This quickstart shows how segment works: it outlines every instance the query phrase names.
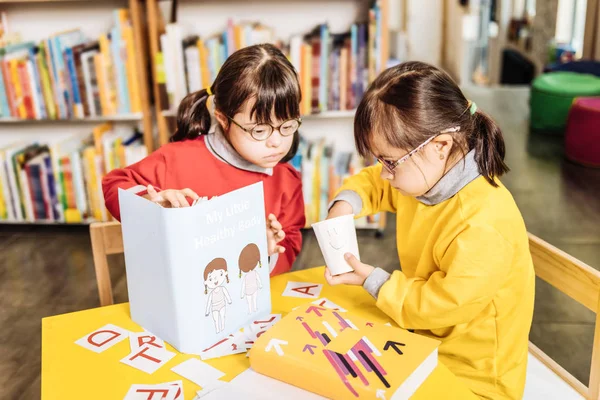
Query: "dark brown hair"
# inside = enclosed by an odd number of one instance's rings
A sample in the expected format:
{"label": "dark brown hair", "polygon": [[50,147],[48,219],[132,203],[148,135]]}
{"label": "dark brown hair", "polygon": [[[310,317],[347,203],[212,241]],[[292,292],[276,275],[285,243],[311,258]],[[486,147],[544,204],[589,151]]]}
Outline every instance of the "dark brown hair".
{"label": "dark brown hair", "polygon": [[443,130],[460,125],[460,131],[452,134],[456,144],[450,152],[454,153],[460,151],[465,153],[475,148],[475,158],[480,172],[491,185],[497,186],[494,177],[499,177],[510,170],[504,162],[505,146],[501,131],[494,121],[486,114],[478,110],[472,116],[469,110],[470,104],[460,89],[448,74],[430,65],[420,62],[406,62],[386,70],[373,82],[365,94],[357,109],[354,125],[355,144],[360,155],[366,157],[371,154],[373,134],[382,135],[390,146],[406,150],[414,149],[431,137],[437,135]]}
{"label": "dark brown hair", "polygon": [[[204,280],[206,281],[208,279],[208,275],[212,272],[218,270],[223,270],[227,273],[227,263],[225,259],[221,258],[215,258],[207,265],[204,271]],[[207,286],[205,282],[205,295],[206,293],[207,295]],[[229,283],[229,278],[227,275],[226,278],[227,283]]]}
{"label": "dark brown hair", "polygon": [[[251,111],[251,117],[256,117],[257,123],[270,123],[273,111],[276,118],[283,121],[300,116],[299,104],[301,100],[301,92],[297,74],[293,66],[281,51],[271,44],[261,44],[243,48],[232,54],[224,63],[210,89],[214,96],[215,108],[231,118],[240,111],[247,100],[254,98],[255,103]],[[179,106],[177,114],[177,129],[170,140],[173,142],[196,138],[200,135],[208,133],[211,125],[211,116],[206,103],[209,97],[206,88],[186,96]],[[287,162],[295,155],[300,140],[296,131],[291,149],[281,162]]]}
{"label": "dark brown hair", "polygon": [[244,247],[240,254],[238,262],[240,271],[240,278],[241,276],[241,272],[248,272],[254,269],[258,263],[260,268],[262,267],[260,259],[260,251],[257,245],[252,242]]}

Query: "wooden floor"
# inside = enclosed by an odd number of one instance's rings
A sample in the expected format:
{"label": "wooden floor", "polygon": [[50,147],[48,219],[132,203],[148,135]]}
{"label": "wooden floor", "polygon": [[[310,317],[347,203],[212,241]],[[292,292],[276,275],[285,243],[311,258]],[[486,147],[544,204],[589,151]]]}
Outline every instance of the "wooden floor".
{"label": "wooden floor", "polygon": [[[41,317],[99,306],[88,232],[85,227],[56,227],[0,226],[0,399],[39,399],[40,387]],[[490,113],[500,124],[504,132],[508,149],[507,161],[512,170],[503,180],[515,197],[530,231],[596,268],[600,268],[600,170],[587,169],[563,161],[561,139],[529,135],[527,127],[528,91],[519,89],[469,89],[468,93],[481,109]],[[594,317],[592,313],[546,285],[538,281],[535,313],[531,336],[533,342],[583,382],[588,381]],[[371,233],[360,233],[361,257],[368,263],[392,270],[399,267],[395,249],[394,226],[390,223],[383,239],[375,239]],[[323,263],[316,241],[310,232],[305,232],[304,248],[295,265],[295,269],[313,267]],[[111,262],[116,302],[127,301],[123,258],[115,255]]]}

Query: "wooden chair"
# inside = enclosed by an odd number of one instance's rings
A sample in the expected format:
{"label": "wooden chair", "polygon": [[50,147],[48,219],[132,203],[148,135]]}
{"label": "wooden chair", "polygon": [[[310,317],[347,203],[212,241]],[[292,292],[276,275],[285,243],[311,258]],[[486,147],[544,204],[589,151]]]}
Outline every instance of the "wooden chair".
{"label": "wooden chair", "polygon": [[[527,377],[528,383],[535,380],[534,374],[544,377],[538,381],[547,385],[551,383],[550,380],[559,378],[576,391],[571,394],[569,398],[580,398],[577,394],[588,400],[600,400],[600,272],[594,269],[533,235],[529,234],[530,249],[532,256],[536,275],[587,308],[596,313],[595,332],[593,341],[592,358],[590,373],[590,379],[587,387],[579,381],[557,363],[530,342],[529,346],[530,360]],[[537,392],[536,388],[526,385],[525,398],[541,398],[534,395],[526,396]],[[563,396],[554,392],[551,398],[566,398],[569,387]],[[546,371],[542,371],[545,366]]]}
{"label": "wooden chair", "polygon": [[118,222],[98,222],[91,224],[90,229],[91,242],[100,302],[101,306],[110,305],[114,303],[110,273],[107,259],[107,255],[115,254],[119,254],[124,252],[121,224]]}

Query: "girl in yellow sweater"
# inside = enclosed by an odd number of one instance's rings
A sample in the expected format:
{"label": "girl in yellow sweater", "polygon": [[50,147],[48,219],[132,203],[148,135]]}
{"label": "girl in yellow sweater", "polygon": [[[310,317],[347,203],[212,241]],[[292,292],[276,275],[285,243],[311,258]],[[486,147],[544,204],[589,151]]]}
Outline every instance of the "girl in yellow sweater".
{"label": "girl in yellow sweater", "polygon": [[333,277],[327,270],[326,278],[330,284],[362,285],[377,301],[377,306],[401,326],[442,341],[438,358],[467,384],[479,397],[488,399],[521,399],[524,389],[528,349],[528,336],[532,320],[535,278],[524,221],[511,195],[497,178],[509,170],[504,162],[505,146],[499,127],[467,99],[448,75],[434,67],[420,62],[408,62],[387,70],[374,81],[358,107],[355,120],[355,140],[358,152],[365,157],[376,157],[379,163],[346,180],[330,209],[329,218],[352,213],[359,217],[384,211],[397,214],[397,246],[401,269],[389,274],[384,270],[362,263],[349,254],[346,259],[355,271]]}

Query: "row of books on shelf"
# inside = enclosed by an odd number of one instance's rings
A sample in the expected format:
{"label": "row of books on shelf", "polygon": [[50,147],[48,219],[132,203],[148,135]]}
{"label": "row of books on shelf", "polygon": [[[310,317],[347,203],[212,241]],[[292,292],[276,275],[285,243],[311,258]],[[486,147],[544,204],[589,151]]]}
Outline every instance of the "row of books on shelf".
{"label": "row of books on shelf", "polygon": [[116,127],[109,123],[104,123],[94,128],[92,133],[86,137],[80,134],[68,135],[47,142],[19,143],[0,146],[0,220],[12,222],[48,222],[85,223],[93,220],[108,221],[110,217],[105,207],[101,184],[101,180],[107,171],[132,164],[147,156],[146,146],[143,145],[142,135],[131,128]]}
{"label": "row of books on shelf", "polygon": [[38,43],[32,42],[13,43],[0,48],[0,117],[22,119],[75,119],[129,114],[141,112],[140,82],[137,78],[137,67],[133,30],[128,9],[116,9],[114,13],[114,25],[110,32],[102,35],[96,40],[89,40],[79,28],[57,33]]}
{"label": "row of books on shelf", "polygon": [[224,32],[205,38],[196,35],[184,36],[182,27],[175,23],[166,25],[166,32],[160,36],[160,52],[156,54],[155,61],[160,97],[161,110],[174,110],[186,94],[208,87],[215,79],[220,68],[228,57],[237,50],[247,46],[262,43],[273,43],[284,51],[298,72],[303,96],[301,111],[303,115],[327,111],[350,110],[356,107],[368,85],[383,67],[382,52],[382,18],[379,1],[375,1],[369,12],[368,22],[352,24],[349,32],[332,33],[327,24],[320,25],[306,35],[295,35],[286,43],[276,40],[271,29],[259,23],[229,21]]}
{"label": "row of books on shelf", "polygon": [[[310,227],[314,223],[326,219],[328,212],[328,206],[345,179],[373,163],[358,156],[355,152],[345,151],[336,151],[333,145],[328,143],[324,140],[310,141],[302,138],[297,155],[289,162],[302,174],[302,181],[306,220],[306,227]],[[368,228],[379,227],[381,215],[377,214],[359,219],[355,224],[360,228]]]}
{"label": "row of books on shelf", "polygon": [[[148,154],[142,142],[142,135],[128,128],[115,127],[111,124],[105,123],[94,128],[92,134],[84,138],[80,135],[67,136],[45,143],[22,143],[0,146],[0,220],[12,222],[46,222],[87,223],[93,221],[106,221],[111,218],[105,207],[101,184],[102,177],[110,170],[127,166],[139,161]],[[335,151],[333,146],[321,140],[312,142],[302,138],[298,153],[290,163],[301,173],[307,226],[326,218],[328,205],[346,177],[353,175],[370,163],[359,157],[355,153]],[[358,227],[372,227],[378,225],[380,216],[376,215],[364,218],[356,223]]]}

